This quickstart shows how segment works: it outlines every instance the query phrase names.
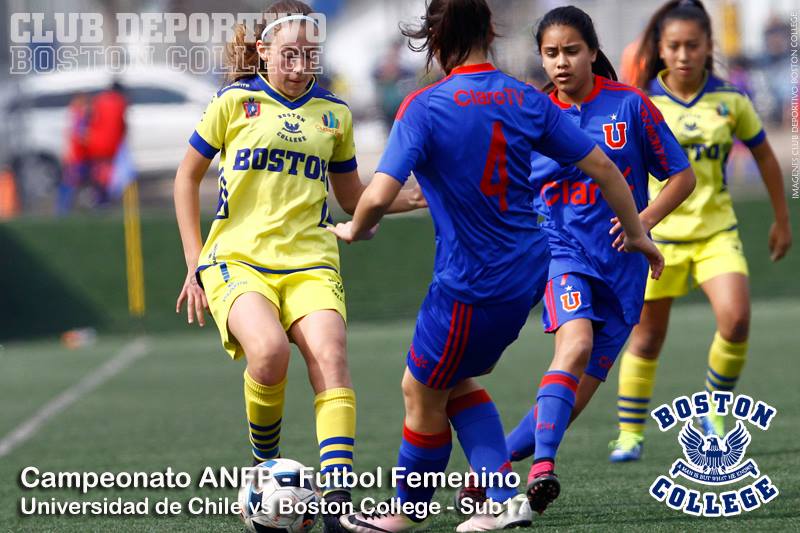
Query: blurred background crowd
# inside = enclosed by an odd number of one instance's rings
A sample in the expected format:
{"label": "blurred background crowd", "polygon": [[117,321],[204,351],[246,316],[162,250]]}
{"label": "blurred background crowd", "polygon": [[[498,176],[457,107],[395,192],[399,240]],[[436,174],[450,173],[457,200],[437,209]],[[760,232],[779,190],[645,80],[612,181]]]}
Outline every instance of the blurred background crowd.
{"label": "blurred background crowd", "polygon": [[[113,74],[103,65],[89,65],[87,57],[79,57],[79,67],[59,72],[55,67],[61,43],[29,43],[37,73],[10,74],[12,55],[0,55],[0,218],[11,218],[23,213],[49,215],[116,205],[124,186],[138,176],[144,206],[170,206],[171,182],[192,130],[212,95],[223,84],[219,59],[210,50],[216,43],[191,43],[187,34],[178,33],[176,44],[151,43],[146,35],[121,45],[116,45],[115,12],[166,13],[260,12],[268,1],[234,0],[223,3],[207,0],[6,0],[0,4],[0,16],[5,20],[19,12],[44,13],[45,31],[56,13],[103,13],[105,46],[119,46],[124,68]],[[424,71],[424,55],[411,52],[399,37],[398,22],[416,22],[423,11],[424,0],[317,0],[310,3],[327,17],[323,83],[349,103],[356,121],[356,141],[363,178],[367,178],[377,162],[397,107],[409,92],[436,79],[441,73]],[[729,80],[749,94],[764,122],[786,173],[790,164],[790,12],[797,7],[796,0],[705,0],[714,21],[716,68]],[[619,69],[624,55],[630,54],[651,13],[662,3],[658,0],[495,0],[492,4],[501,36],[494,48],[494,61],[499,67],[540,87],[546,82],[531,34],[539,17],[552,7],[572,3],[587,11],[595,20],[603,49]],[[755,167],[742,147],[731,154],[729,172],[731,188],[738,194],[763,194]],[[205,61],[191,63],[186,54],[167,57],[166,47],[182,46]],[[216,193],[214,180],[206,180],[207,207],[212,209]],[[0,41],[12,46],[9,24],[0,25]],[[143,61],[137,51],[151,46],[153,61]]]}

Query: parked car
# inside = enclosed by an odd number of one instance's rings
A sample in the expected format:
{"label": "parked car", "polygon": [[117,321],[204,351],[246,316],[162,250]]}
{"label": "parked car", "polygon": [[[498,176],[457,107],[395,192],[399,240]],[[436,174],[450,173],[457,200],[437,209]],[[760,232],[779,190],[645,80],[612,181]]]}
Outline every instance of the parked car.
{"label": "parked car", "polygon": [[137,172],[143,176],[172,174],[182,158],[193,129],[218,86],[209,80],[163,67],[130,68],[117,75],[99,69],[39,74],[12,79],[15,86],[6,93],[2,136],[7,140],[7,156],[17,176],[24,205],[29,208],[50,206],[61,175],[61,168],[67,137],[67,108],[75,96],[82,93],[92,95],[110,87],[113,77],[122,83],[127,101],[127,138]]}

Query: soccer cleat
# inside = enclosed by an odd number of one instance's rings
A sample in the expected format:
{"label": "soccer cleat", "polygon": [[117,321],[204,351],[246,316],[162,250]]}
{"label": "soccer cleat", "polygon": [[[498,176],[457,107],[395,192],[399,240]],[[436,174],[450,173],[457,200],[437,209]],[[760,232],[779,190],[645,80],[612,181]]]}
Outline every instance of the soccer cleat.
{"label": "soccer cleat", "polygon": [[374,512],[360,512],[341,516],[339,520],[341,525],[345,530],[356,533],[397,533],[411,530],[423,523],[421,522],[416,522],[404,514],[400,513],[397,514]]}
{"label": "soccer cleat", "polygon": [[702,428],[706,436],[711,436],[724,437],[725,433],[724,422],[724,417],[716,414],[710,414],[700,418]]}
{"label": "soccer cleat", "polygon": [[611,451],[609,458],[610,462],[623,462],[636,461],[641,458],[643,447],[643,435],[627,431],[621,431],[618,439],[609,443]]}
{"label": "soccer cleat", "polygon": [[468,483],[456,492],[454,500],[456,510],[464,514],[463,507],[474,508],[476,504],[479,504],[485,502],[487,498],[485,489],[484,487],[474,486]]}
{"label": "soccer cleat", "polygon": [[[323,523],[323,533],[343,533],[345,530],[340,523],[341,514],[329,513],[322,513]],[[339,490],[328,493],[323,497],[326,503],[337,502],[336,506],[325,506],[328,508],[334,508],[341,509],[345,507],[347,503],[352,502],[350,492],[346,490]]]}
{"label": "soccer cleat", "polygon": [[551,471],[547,471],[538,475],[529,482],[527,486],[526,494],[531,510],[536,512],[541,515],[550,503],[551,503],[560,495],[560,484],[556,475]]}
{"label": "soccer cleat", "polygon": [[[532,511],[525,495],[520,494],[506,501],[503,511],[497,514],[487,513],[477,513],[457,526],[456,531],[460,533],[482,531],[488,531],[530,526],[532,522]],[[487,506],[492,503],[492,499],[485,499]]]}

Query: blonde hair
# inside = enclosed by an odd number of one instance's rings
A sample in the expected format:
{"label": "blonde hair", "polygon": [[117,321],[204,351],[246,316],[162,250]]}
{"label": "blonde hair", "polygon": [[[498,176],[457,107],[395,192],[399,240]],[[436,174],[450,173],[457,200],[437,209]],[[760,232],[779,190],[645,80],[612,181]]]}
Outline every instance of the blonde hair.
{"label": "blonde hair", "polygon": [[[234,28],[234,39],[226,45],[225,56],[225,65],[226,69],[225,82],[231,83],[243,78],[251,76],[259,72],[266,73],[266,65],[257,52],[255,41],[248,41],[248,31],[244,24],[237,24]],[[264,12],[264,20],[255,25],[254,32],[256,39],[260,39],[261,34],[267,25],[267,20],[273,20],[275,16],[298,15],[308,15],[313,12],[310,6],[300,0],[280,0],[270,5]],[[279,25],[276,30],[280,29]]]}

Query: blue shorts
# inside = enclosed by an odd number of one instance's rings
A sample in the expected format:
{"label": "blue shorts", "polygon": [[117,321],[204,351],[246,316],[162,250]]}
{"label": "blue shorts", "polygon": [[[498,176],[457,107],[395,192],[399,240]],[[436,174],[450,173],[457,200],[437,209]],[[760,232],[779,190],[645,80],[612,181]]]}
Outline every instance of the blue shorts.
{"label": "blue shorts", "polygon": [[463,303],[450,296],[434,281],[431,285],[418,315],[414,337],[407,356],[407,366],[416,380],[434,389],[449,389],[465,379],[489,373],[498,361],[506,347],[516,340],[533,306],[541,297],[541,291],[506,302],[485,305]]}
{"label": "blue shorts", "polygon": [[583,318],[591,320],[594,326],[593,348],[585,373],[598,379],[604,381],[631,333],[633,326],[625,321],[621,307],[617,299],[607,286],[597,279],[579,274],[569,273],[552,278],[546,285],[544,299],[544,311],[542,317],[545,332],[554,333],[563,323],[576,319]]}

